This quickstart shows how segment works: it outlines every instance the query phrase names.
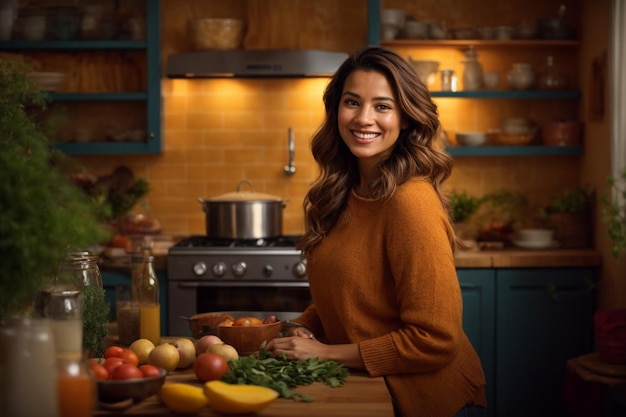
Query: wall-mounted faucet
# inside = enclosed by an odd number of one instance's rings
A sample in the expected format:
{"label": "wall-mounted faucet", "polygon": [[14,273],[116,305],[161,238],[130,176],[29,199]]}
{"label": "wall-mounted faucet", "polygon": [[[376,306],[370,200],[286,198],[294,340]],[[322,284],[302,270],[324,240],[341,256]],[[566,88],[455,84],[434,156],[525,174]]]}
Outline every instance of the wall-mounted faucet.
{"label": "wall-mounted faucet", "polygon": [[284,171],[285,175],[290,176],[294,175],[296,171],[295,162],[294,163],[295,153],[295,142],[292,128],[290,127],[288,130],[288,140],[289,160],[288,164],[284,166]]}

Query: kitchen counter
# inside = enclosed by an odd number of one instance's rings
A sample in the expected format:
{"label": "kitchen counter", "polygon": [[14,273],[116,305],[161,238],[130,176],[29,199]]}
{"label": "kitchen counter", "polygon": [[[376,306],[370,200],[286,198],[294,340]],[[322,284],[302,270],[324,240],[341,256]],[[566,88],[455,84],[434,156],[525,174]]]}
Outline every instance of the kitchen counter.
{"label": "kitchen counter", "polygon": [[601,257],[600,253],[592,249],[560,249],[538,250],[527,250],[514,248],[510,249],[470,251],[457,251],[455,255],[455,264],[457,268],[523,268],[546,267],[593,267],[601,265]]}
{"label": "kitchen counter", "polygon": [[[527,250],[514,248],[508,249],[466,251],[461,249],[455,253],[455,264],[457,268],[522,268],[545,267],[593,267],[601,265],[601,254],[593,249],[559,249],[537,250]],[[116,261],[107,260],[100,264],[101,270],[115,270],[130,271],[129,258]],[[158,269],[167,269],[167,252],[155,253],[155,264]]]}
{"label": "kitchen counter", "polygon": [[[352,373],[342,387],[332,388],[320,383],[297,387],[296,392],[306,394],[314,397],[314,401],[305,403],[280,398],[276,400],[266,408],[254,415],[261,417],[322,417],[393,417],[393,410],[390,398],[383,378],[371,378],[361,373]],[[159,403],[155,396],[150,397],[122,411],[98,409],[93,415],[97,417],[130,416],[178,416]],[[176,371],[168,375],[165,383],[180,382],[198,385],[202,385],[191,369]],[[196,416],[202,417],[221,416],[208,407]]]}

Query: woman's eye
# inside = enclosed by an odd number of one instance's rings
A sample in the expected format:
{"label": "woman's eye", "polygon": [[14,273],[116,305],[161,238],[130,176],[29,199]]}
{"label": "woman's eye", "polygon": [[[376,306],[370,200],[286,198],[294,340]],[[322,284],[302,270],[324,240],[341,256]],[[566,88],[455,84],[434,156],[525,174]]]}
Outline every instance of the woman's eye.
{"label": "woman's eye", "polygon": [[376,107],[379,110],[387,110],[391,109],[391,106],[387,105],[389,104],[379,103],[381,104],[377,104]]}
{"label": "woman's eye", "polygon": [[358,106],[358,102],[355,100],[350,99],[346,99],[345,102],[346,105],[351,106]]}

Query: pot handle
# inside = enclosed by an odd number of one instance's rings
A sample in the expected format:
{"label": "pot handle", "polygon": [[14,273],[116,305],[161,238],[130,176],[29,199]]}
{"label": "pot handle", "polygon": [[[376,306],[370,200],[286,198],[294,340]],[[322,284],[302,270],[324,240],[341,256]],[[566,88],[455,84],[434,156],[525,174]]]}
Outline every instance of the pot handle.
{"label": "pot handle", "polygon": [[254,188],[252,184],[249,180],[242,180],[238,183],[237,187],[237,191],[238,193],[241,192],[242,185],[244,184],[248,185],[249,189],[249,192],[253,193],[254,192]]}

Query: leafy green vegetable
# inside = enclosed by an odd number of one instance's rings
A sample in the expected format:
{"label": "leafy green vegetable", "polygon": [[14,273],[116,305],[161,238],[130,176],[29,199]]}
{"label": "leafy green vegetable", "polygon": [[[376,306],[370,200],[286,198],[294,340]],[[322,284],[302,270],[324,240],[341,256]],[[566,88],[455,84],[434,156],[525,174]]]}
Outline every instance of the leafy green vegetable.
{"label": "leafy green vegetable", "polygon": [[106,348],[104,339],[108,332],[108,327],[109,305],[105,299],[105,290],[95,285],[83,286],[83,348],[93,357],[102,357]]}
{"label": "leafy green vegetable", "polygon": [[224,382],[235,384],[244,384],[264,386],[279,392],[279,397],[307,402],[313,401],[315,398],[302,394],[297,393],[292,389],[300,385],[309,385],[315,382],[321,382],[331,387],[338,387],[344,384],[346,379],[349,375],[348,369],[333,361],[321,361],[316,358],[312,358],[305,360],[288,360],[284,354],[274,358],[270,352],[260,349],[258,357],[252,355],[233,361],[229,361],[229,371],[221,378]]}

